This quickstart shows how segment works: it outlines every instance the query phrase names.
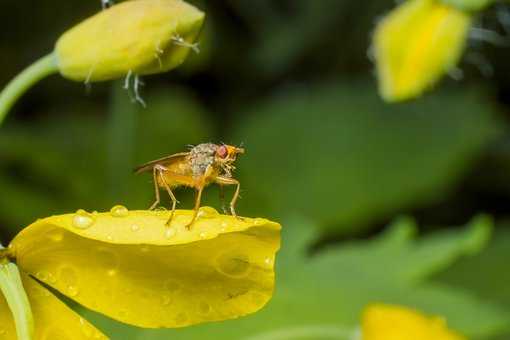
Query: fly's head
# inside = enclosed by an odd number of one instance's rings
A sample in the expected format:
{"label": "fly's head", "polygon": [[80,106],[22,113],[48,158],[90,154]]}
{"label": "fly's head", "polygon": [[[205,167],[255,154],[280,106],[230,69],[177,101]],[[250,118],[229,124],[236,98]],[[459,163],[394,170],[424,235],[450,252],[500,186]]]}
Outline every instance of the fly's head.
{"label": "fly's head", "polygon": [[234,163],[236,160],[238,154],[244,154],[244,148],[240,148],[233,146],[223,144],[218,146],[216,150],[215,157],[215,161],[224,172],[227,177],[232,177],[232,173],[235,169]]}

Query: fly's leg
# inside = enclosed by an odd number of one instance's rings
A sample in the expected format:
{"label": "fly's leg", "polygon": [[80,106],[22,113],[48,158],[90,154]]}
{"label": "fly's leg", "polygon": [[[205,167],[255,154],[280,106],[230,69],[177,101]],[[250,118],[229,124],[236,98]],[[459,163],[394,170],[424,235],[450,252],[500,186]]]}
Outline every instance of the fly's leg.
{"label": "fly's leg", "polygon": [[153,170],[153,178],[155,194],[156,199],[154,203],[150,206],[149,210],[154,210],[160,202],[160,195],[158,183],[157,178],[157,173],[162,170],[157,167],[154,167]]}
{"label": "fly's leg", "polygon": [[226,177],[222,177],[220,176],[216,178],[216,182],[220,185],[236,185],[236,189],[232,199],[230,203],[230,209],[231,215],[237,218],[239,218],[238,217],[235,210],[235,206],[239,197],[240,189],[240,182],[235,179]]}
{"label": "fly's leg", "polygon": [[172,201],[172,207],[171,214],[169,218],[166,223],[166,226],[169,226],[174,216],[176,208],[176,205],[178,202],[176,198],[165,179],[163,175],[162,171],[159,172],[160,178],[164,186]]}
{"label": "fly's leg", "polygon": [[196,220],[198,216],[199,209],[200,209],[202,193],[204,186],[202,186],[198,189],[196,197],[194,209],[193,216],[191,220],[186,226],[187,229],[190,230],[192,225]]}
{"label": "fly's leg", "polygon": [[219,194],[221,205],[222,210],[225,215],[227,214],[227,210],[225,204],[225,196],[223,184],[222,186],[220,183],[219,188]]}

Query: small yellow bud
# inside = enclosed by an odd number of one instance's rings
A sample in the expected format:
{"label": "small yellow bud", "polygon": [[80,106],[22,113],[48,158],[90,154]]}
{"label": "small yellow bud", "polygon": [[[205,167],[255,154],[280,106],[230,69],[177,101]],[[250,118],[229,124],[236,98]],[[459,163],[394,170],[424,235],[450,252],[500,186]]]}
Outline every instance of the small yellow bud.
{"label": "small yellow bud", "polygon": [[59,70],[63,76],[72,80],[89,82],[110,80],[122,77],[129,73],[143,75],[164,72],[179,66],[185,59],[193,47],[193,43],[200,31],[206,14],[196,8],[180,0],[133,0],[121,3],[101,12],[77,25],[62,35],[58,41],[55,48]]}
{"label": "small yellow bud", "polygon": [[392,305],[375,304],[367,307],[363,313],[362,322],[362,340],[441,340],[467,340],[463,336],[447,328],[446,321],[438,317],[429,317],[424,315],[417,311],[400,306]]}
{"label": "small yellow bud", "polygon": [[392,12],[378,24],[374,34],[374,46],[380,95],[387,101],[391,102],[405,100],[418,96],[438,81],[446,72],[455,67],[463,52],[471,22],[471,14],[436,0],[408,0]]}

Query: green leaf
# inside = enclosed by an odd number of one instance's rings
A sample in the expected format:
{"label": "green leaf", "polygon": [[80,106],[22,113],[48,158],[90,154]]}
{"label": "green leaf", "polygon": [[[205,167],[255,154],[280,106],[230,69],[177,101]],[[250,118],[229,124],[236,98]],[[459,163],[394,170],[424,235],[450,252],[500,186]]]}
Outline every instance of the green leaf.
{"label": "green leaf", "polygon": [[239,177],[246,194],[240,202],[240,212],[246,206],[259,208],[256,214],[272,212],[274,217],[286,213],[299,212],[331,230],[351,231],[393,216],[401,211],[440,201],[448,195],[499,130],[499,122],[495,119],[493,107],[474,93],[467,91],[438,93],[413,102],[396,105],[384,105],[371,87],[361,81],[320,87],[293,89],[272,97],[264,103],[253,106],[236,128],[234,141],[244,141],[248,153],[239,162]]}
{"label": "green leaf", "polygon": [[491,226],[491,219],[482,216],[475,219],[463,230],[442,231],[415,239],[416,228],[412,220],[405,218],[399,220],[380,236],[368,241],[349,242],[342,246],[332,246],[311,257],[307,255],[307,249],[316,234],[313,224],[297,218],[284,222],[283,248],[277,259],[277,288],[273,300],[261,311],[251,316],[233,321],[197,326],[176,331],[166,330],[138,330],[113,324],[103,319],[94,317],[97,324],[108,333],[128,339],[243,339],[274,334],[302,334],[304,339],[327,339],[332,333],[349,332],[358,326],[360,312],[368,303],[381,302],[406,305],[417,308],[427,313],[445,317],[450,327],[460,331],[473,339],[483,339],[509,328],[510,315],[497,305],[484,302],[465,290],[426,280],[431,275],[448,267],[462,255],[469,254],[486,244]]}

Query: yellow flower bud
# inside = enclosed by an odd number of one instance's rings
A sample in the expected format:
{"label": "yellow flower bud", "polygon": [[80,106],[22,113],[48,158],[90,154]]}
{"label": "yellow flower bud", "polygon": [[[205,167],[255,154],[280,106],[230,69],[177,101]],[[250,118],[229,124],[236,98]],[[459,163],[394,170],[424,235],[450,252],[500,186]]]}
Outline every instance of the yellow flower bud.
{"label": "yellow flower bud", "polygon": [[362,340],[432,340],[466,340],[466,338],[447,328],[445,320],[438,317],[429,317],[422,314],[417,311],[400,306],[377,304],[367,306],[363,314],[362,321]]}
{"label": "yellow flower bud", "polygon": [[405,100],[418,96],[438,81],[446,72],[455,67],[463,52],[471,22],[471,14],[436,0],[409,0],[402,4],[379,23],[374,33],[374,46],[380,95],[387,101],[391,102]]}
{"label": "yellow flower bud", "polygon": [[79,24],[63,34],[57,42],[55,52],[59,69],[63,76],[72,80],[89,82],[109,80],[119,78],[129,73],[140,75],[152,74],[168,71],[180,65],[185,59],[193,47],[193,43],[200,31],[206,14],[196,8],[180,0],[134,0],[121,3],[101,12]]}

